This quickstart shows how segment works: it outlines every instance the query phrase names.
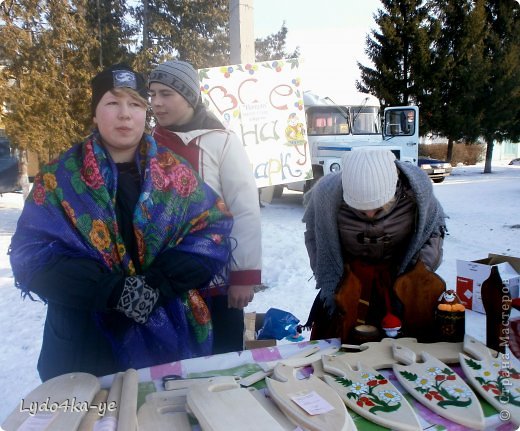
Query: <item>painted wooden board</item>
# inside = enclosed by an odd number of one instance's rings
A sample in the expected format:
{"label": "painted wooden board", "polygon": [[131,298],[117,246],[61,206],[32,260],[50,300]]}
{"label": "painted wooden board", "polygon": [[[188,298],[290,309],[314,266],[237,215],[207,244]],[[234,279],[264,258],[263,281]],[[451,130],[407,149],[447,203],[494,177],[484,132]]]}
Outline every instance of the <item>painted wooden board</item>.
{"label": "painted wooden board", "polygon": [[520,427],[520,371],[511,366],[511,361],[502,359],[502,355],[498,356],[496,351],[489,349],[485,345],[467,334],[464,339],[464,351],[468,353],[473,357],[460,353],[460,364],[471,386],[487,401],[501,413],[501,418],[507,420],[509,419]]}
{"label": "painted wooden board", "polygon": [[[462,343],[451,343],[445,342],[431,343],[418,343],[416,339],[412,338],[402,338],[396,339],[386,338],[379,342],[371,342],[365,343],[359,346],[345,346],[348,347],[362,349],[358,352],[351,352],[334,355],[331,360],[327,355],[328,364],[342,370],[347,366],[356,367],[359,362],[376,370],[380,369],[391,368],[393,364],[398,362],[394,357],[391,347],[395,344],[411,349],[415,353],[425,352],[440,360],[445,363],[459,363],[459,355],[462,351]],[[337,361],[337,365],[333,364]]]}
{"label": "painted wooden board", "polygon": [[[270,396],[280,408],[294,424],[310,431],[317,431],[330,430],[339,431],[356,430],[355,425],[347,411],[344,403],[337,393],[324,382],[312,374],[308,379],[298,380],[295,377],[295,371],[293,367],[279,363],[274,370],[274,376],[282,381],[275,380],[271,378],[265,378]],[[294,401],[295,397],[315,397],[315,394],[333,408],[332,410],[322,413],[311,415]]]}
{"label": "painted wooden board", "polygon": [[[5,431],[15,431],[24,424],[27,430],[31,426],[30,422],[39,421],[48,421],[46,428],[42,425],[38,428],[51,431],[76,430],[88,410],[88,407],[99,390],[100,386],[97,377],[86,373],[69,373],[52,378],[40,385],[23,398],[22,404],[17,406],[1,425]],[[30,414],[30,407],[38,407],[43,410],[40,415],[35,416]]]}
{"label": "painted wooden board", "polygon": [[483,412],[477,397],[463,379],[450,368],[438,359],[425,352],[420,353],[421,362],[416,362],[417,355],[405,346],[394,345],[393,349],[396,357],[407,365],[393,364],[394,373],[400,384],[418,401],[437,414],[451,421],[476,430],[484,430],[485,425]]}
{"label": "painted wooden board", "polygon": [[192,431],[186,410],[186,395],[181,395],[174,393],[177,391],[163,391],[154,393],[148,394],[146,398],[146,402],[139,408],[137,415],[138,427],[139,431]]}
{"label": "painted wooden board", "polygon": [[284,429],[253,396],[248,389],[242,388],[238,385],[233,377],[224,376],[214,378],[210,381],[190,386],[187,397],[187,405],[198,421],[203,431],[241,431],[246,429],[250,431],[284,431]]}
{"label": "painted wooden board", "polygon": [[398,431],[418,431],[422,430],[418,417],[406,399],[392,383],[374,369],[359,363],[354,369],[347,364],[342,369],[329,366],[325,358],[322,365],[325,371],[335,376],[324,375],[324,381],[338,393],[348,407],[368,420],[382,426]]}

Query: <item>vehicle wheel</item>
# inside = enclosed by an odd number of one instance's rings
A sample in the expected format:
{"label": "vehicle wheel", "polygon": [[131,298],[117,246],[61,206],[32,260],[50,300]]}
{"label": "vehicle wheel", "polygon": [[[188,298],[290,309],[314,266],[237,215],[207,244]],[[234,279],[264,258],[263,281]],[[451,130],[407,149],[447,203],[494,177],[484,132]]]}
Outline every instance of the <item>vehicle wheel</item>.
{"label": "vehicle wheel", "polygon": [[321,177],[321,176],[314,178],[305,182],[303,192],[305,193],[309,191]]}
{"label": "vehicle wheel", "polygon": [[431,180],[435,183],[442,183],[445,179],[445,177],[441,177],[443,178],[438,178]]}
{"label": "vehicle wheel", "polygon": [[273,198],[281,198],[282,196],[284,187],[281,185],[276,185],[275,187],[274,185]]}

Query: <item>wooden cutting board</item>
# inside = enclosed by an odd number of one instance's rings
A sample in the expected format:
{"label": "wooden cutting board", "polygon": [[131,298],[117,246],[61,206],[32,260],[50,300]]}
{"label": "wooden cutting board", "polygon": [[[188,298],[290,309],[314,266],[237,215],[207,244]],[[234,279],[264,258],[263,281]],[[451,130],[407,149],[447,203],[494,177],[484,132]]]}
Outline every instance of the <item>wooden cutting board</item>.
{"label": "wooden cutting board", "polygon": [[501,419],[506,420],[510,420],[520,427],[520,370],[511,366],[511,359],[502,359],[502,355],[497,355],[496,351],[489,349],[485,345],[467,334],[464,339],[464,351],[472,356],[460,353],[460,364],[471,386],[487,401],[500,412]]}
{"label": "wooden cutting board", "polygon": [[282,411],[278,407],[267,395],[267,390],[260,390],[250,389],[250,392],[255,398],[276,420],[282,427],[286,431],[295,431],[294,425]]}
{"label": "wooden cutting board", "polygon": [[421,352],[425,352],[437,358],[445,363],[459,363],[459,355],[462,351],[462,343],[450,343],[446,342],[430,343],[418,343],[416,339],[412,338],[402,338],[396,339],[386,338],[379,342],[371,342],[365,343],[359,346],[345,346],[352,348],[359,348],[360,352],[350,352],[342,354],[332,355],[324,355],[323,358],[328,360],[329,366],[339,369],[347,369],[347,367],[356,367],[358,363],[362,363],[363,365],[377,370],[380,369],[391,368],[393,364],[398,362],[394,357],[391,347],[395,344],[408,348],[417,354]]}
{"label": "wooden cutting board", "polygon": [[288,365],[294,367],[301,367],[309,365],[314,362],[321,359],[322,355],[328,354],[329,355],[337,353],[339,350],[339,348],[334,346],[324,349],[320,349],[317,345],[310,348],[286,358],[272,361],[263,362],[259,362],[258,365],[262,368],[264,372],[272,371],[278,364],[283,364]]}
{"label": "wooden cutting board", "polygon": [[186,410],[186,396],[185,391],[180,390],[181,394],[176,391],[165,391],[152,393],[147,395],[145,403],[139,408],[137,416],[138,426],[139,431],[192,431]]}
{"label": "wooden cutting board", "polygon": [[368,420],[382,426],[398,431],[421,431],[422,428],[416,414],[406,399],[392,383],[374,369],[361,364],[354,368],[347,365],[340,369],[328,364],[326,357],[323,362],[324,370],[336,376],[324,375],[324,381],[337,392],[348,407]]}
{"label": "wooden cutting board", "polygon": [[[84,415],[88,412],[88,408],[100,388],[98,378],[88,373],[70,373],[55,377],[43,383],[28,394],[6,419],[1,426],[6,431],[14,431],[23,425],[28,429],[35,427],[49,431],[76,430]],[[29,409],[39,407],[41,411],[36,416]]]}
{"label": "wooden cutting board", "polygon": [[187,405],[197,419],[203,431],[241,431],[246,429],[250,431],[284,431],[283,427],[269,414],[248,390],[239,386],[233,377],[224,376],[214,378],[209,381],[194,385],[189,388],[187,398]]}
{"label": "wooden cutting board", "polygon": [[[274,370],[274,375],[277,380],[266,378],[267,386],[271,397],[279,407],[294,424],[310,431],[317,431],[330,430],[339,431],[356,430],[356,426],[348,413],[343,401],[335,391],[325,383],[313,375],[307,379],[299,380],[295,379],[295,371],[293,367],[283,364],[278,364]],[[326,412],[315,414],[310,414],[295,401],[307,398],[313,402],[323,404],[333,409]]]}
{"label": "wooden cutting board", "polygon": [[484,430],[485,425],[483,412],[477,397],[463,379],[444,363],[425,352],[420,353],[421,362],[416,361],[417,355],[405,346],[394,345],[393,349],[394,355],[398,360],[407,365],[393,364],[394,373],[400,384],[418,401],[437,414],[451,421],[476,430]]}

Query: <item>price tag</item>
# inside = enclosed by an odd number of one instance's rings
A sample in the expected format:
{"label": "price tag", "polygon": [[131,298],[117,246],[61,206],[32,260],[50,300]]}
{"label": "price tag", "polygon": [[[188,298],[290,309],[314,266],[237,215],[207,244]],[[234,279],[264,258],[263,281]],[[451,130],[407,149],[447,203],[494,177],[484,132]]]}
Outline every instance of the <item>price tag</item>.
{"label": "price tag", "polygon": [[296,395],[291,397],[292,400],[309,414],[314,415],[326,413],[334,409],[334,407],[328,403],[325,399],[318,395],[314,390],[308,393],[301,395]]}

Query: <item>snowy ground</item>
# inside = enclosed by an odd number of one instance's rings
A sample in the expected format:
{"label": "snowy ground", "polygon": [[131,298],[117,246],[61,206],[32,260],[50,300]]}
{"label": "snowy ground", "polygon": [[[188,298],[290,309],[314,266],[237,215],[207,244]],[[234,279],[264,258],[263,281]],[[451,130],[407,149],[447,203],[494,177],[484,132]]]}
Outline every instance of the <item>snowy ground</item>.
{"label": "snowy ground", "polygon": [[[448,288],[455,288],[457,259],[470,260],[485,258],[490,253],[520,256],[520,166],[510,166],[500,163],[493,166],[493,174],[482,174],[484,166],[457,167],[444,183],[434,185],[434,190],[449,217],[447,221],[449,232],[445,242],[443,262],[437,273],[446,280]],[[0,409],[0,423],[19,402],[21,398],[40,383],[36,369],[45,315],[45,307],[40,303],[22,299],[14,285],[8,258],[6,254],[23,203],[21,194],[4,194],[0,199],[0,340],[0,386],[2,390]],[[263,249],[263,282],[270,288],[256,295],[254,300],[245,311],[264,312],[273,307],[289,311],[302,321],[306,320],[309,309],[316,294],[303,239],[304,226],[301,222],[303,211],[301,193],[287,193],[262,209]],[[485,320],[483,315],[468,311],[466,318],[466,332],[484,341]]]}

